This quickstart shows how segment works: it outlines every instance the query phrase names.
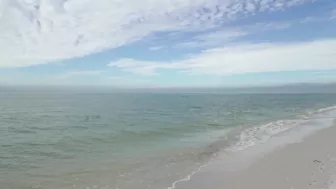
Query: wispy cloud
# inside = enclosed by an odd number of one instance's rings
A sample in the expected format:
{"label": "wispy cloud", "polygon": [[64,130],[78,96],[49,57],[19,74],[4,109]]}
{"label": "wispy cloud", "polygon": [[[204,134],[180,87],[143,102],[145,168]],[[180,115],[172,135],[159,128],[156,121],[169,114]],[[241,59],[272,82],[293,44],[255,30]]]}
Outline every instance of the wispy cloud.
{"label": "wispy cloud", "polygon": [[155,71],[158,69],[169,68],[171,67],[171,64],[159,64],[155,62],[146,61],[142,61],[131,59],[119,59],[121,60],[111,62],[106,66],[119,68],[126,72],[128,72],[139,75],[147,76],[151,76],[159,74]]}
{"label": "wispy cloud", "polygon": [[164,48],[164,46],[152,46],[154,47],[150,47],[149,50],[154,51],[159,50]]}
{"label": "wispy cloud", "polygon": [[336,69],[336,54],[334,50],[336,47],[336,39],[327,39],[310,42],[290,43],[277,43],[273,44],[269,43],[256,44],[250,43],[230,46],[223,48],[217,48],[206,50],[199,54],[190,57],[184,60],[172,62],[153,62],[133,60],[132,59],[122,60],[108,64],[111,66],[117,67],[125,71],[136,74],[155,75],[159,69],[170,69],[189,74],[197,74],[228,75],[265,72],[292,71],[325,70]]}
{"label": "wispy cloud", "polygon": [[20,67],[39,64],[82,56],[111,48],[115,48],[138,40],[154,32],[171,31],[202,30],[215,27],[248,14],[254,14],[261,11],[276,11],[307,2],[309,0],[264,0],[260,1],[250,0],[196,0],[192,1],[178,0],[164,0],[160,1],[146,0],[141,1],[135,0],[106,0],[94,1],[72,0],[46,0],[42,1],[22,0],[1,0],[0,5],[0,67]]}
{"label": "wispy cloud", "polygon": [[208,48],[226,45],[227,43],[231,43],[242,38],[247,36],[253,34],[278,30],[282,30],[288,28],[292,25],[298,21],[294,20],[290,20],[292,21],[270,22],[258,23],[247,25],[236,27],[227,27],[223,29],[222,28],[212,31],[205,32],[199,35],[196,35],[190,39],[186,42],[182,42],[174,45],[174,47],[179,48],[195,48],[199,47]]}
{"label": "wispy cloud", "polygon": [[66,79],[74,77],[80,77],[95,76],[100,75],[106,71],[100,70],[92,70],[90,71],[70,71],[56,76],[57,79]]}
{"label": "wispy cloud", "polygon": [[235,28],[231,28],[233,29],[226,29],[209,32],[199,35],[197,35],[194,37],[190,39],[190,41],[178,43],[173,47],[180,48],[184,48],[205,47],[210,47],[229,42],[235,39],[243,36],[248,34],[248,32],[241,29]]}
{"label": "wispy cloud", "polygon": [[334,19],[336,19],[336,9],[334,9],[331,14],[331,18]]}

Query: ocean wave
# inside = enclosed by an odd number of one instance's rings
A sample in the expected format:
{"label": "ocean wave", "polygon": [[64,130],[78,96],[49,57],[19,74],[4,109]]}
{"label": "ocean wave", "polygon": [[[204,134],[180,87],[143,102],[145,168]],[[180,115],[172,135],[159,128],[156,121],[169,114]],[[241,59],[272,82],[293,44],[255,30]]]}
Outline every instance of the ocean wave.
{"label": "ocean wave", "polygon": [[310,121],[310,120],[315,118],[316,116],[336,109],[336,105],[328,107],[309,112],[305,115],[298,116],[296,119],[279,120],[272,122],[259,126],[257,126],[243,130],[240,134],[238,138],[238,142],[234,145],[225,150],[230,151],[240,151],[253,146],[266,142],[274,136],[278,135]]}
{"label": "ocean wave", "polygon": [[[259,144],[265,143],[273,137],[280,134],[290,130],[309,121],[317,116],[330,111],[336,110],[336,106],[329,106],[331,107],[322,108],[308,113],[304,115],[297,116],[297,119],[287,119],[274,121],[269,123],[249,128],[239,131],[234,131],[235,134],[238,134],[238,141],[233,143],[229,145],[231,139],[227,139],[232,133],[226,133],[226,142],[218,141],[214,144],[210,145],[209,149],[197,155],[200,156],[205,155],[208,157],[213,156],[214,158],[219,151],[224,150],[227,152],[233,152],[240,151]],[[185,176],[173,182],[171,186],[166,189],[174,189],[181,183],[190,181],[194,175],[202,171],[202,169],[209,165],[211,161],[204,161],[204,164],[200,165],[196,170]],[[224,144],[229,146],[220,146]]]}
{"label": "ocean wave", "polygon": [[331,111],[336,109],[336,105],[334,106],[332,106],[320,109],[315,112],[317,113],[321,113]]}

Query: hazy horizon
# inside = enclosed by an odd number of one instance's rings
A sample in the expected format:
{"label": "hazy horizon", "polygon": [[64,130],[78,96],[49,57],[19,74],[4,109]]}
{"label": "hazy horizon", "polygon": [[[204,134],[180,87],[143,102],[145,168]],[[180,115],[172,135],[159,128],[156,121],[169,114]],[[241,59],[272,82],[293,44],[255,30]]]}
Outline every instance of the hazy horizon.
{"label": "hazy horizon", "polygon": [[136,92],[147,93],[145,92],[153,93],[151,92],[158,93],[226,93],[230,94],[235,93],[336,93],[336,83],[323,84],[309,83],[298,83],[296,84],[270,85],[266,86],[248,86],[232,87],[228,86],[206,87],[207,86],[201,87],[154,87],[150,88],[146,87],[128,87],[120,88],[122,87],[104,86],[78,86],[56,85],[43,85],[0,85],[0,89],[2,92],[9,91],[13,91],[28,90],[36,92],[37,91],[70,91],[97,92]]}

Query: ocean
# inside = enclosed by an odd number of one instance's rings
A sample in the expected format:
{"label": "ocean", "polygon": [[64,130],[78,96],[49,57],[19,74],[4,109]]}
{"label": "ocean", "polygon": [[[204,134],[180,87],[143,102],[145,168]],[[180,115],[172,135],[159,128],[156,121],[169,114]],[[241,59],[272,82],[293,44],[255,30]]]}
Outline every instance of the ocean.
{"label": "ocean", "polygon": [[[229,94],[217,92],[209,93],[194,93],[182,92],[178,93],[114,92],[63,90],[15,90],[7,89],[0,91],[0,188],[5,189],[150,189],[196,188],[188,186],[188,182],[221,154],[238,153],[266,143],[273,138],[299,128],[304,129],[307,123],[323,113],[335,109],[336,94],[305,93],[287,94]],[[312,126],[316,128],[322,127],[320,123]]]}

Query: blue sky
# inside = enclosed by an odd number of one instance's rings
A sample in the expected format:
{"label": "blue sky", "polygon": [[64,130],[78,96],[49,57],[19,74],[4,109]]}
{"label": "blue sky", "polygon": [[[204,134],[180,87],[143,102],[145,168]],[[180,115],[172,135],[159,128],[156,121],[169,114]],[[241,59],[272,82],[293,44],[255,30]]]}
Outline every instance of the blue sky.
{"label": "blue sky", "polygon": [[324,83],[336,82],[336,1],[332,0],[197,0],[190,1],[184,0],[122,0],[0,0],[0,84],[13,85],[97,85],[123,87],[205,87],[275,85],[307,82]]}

